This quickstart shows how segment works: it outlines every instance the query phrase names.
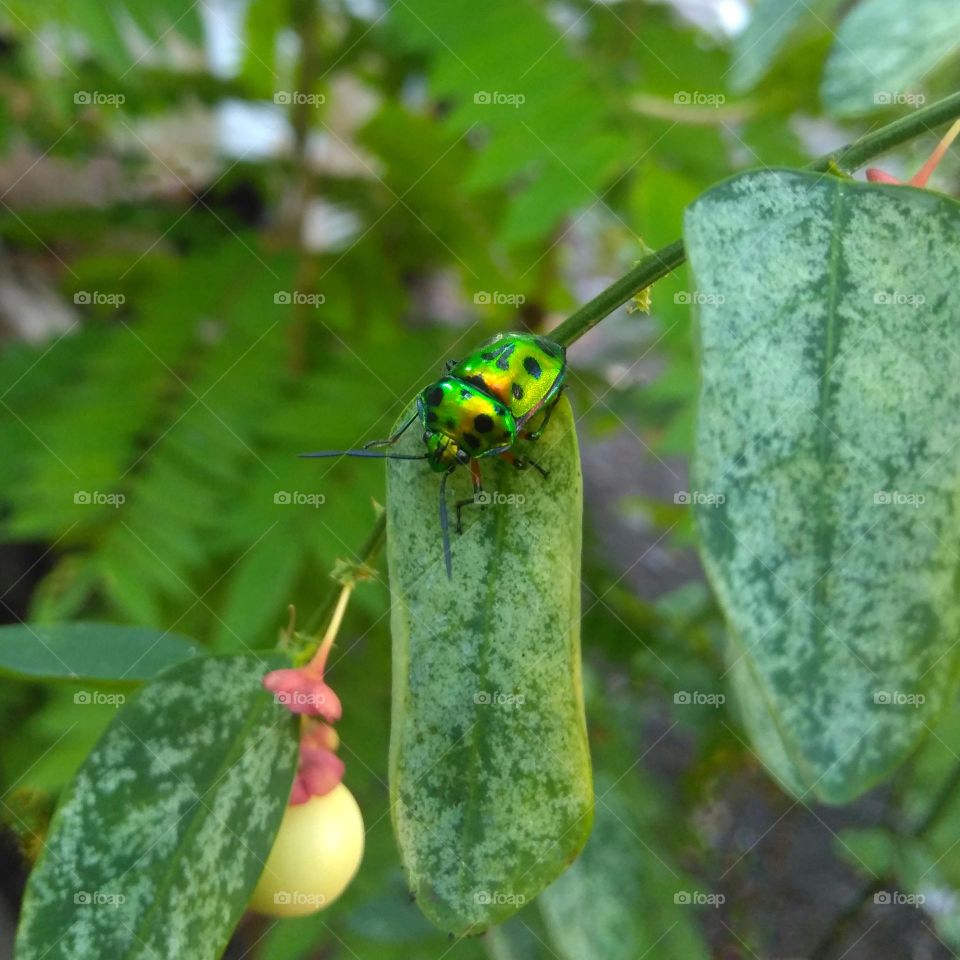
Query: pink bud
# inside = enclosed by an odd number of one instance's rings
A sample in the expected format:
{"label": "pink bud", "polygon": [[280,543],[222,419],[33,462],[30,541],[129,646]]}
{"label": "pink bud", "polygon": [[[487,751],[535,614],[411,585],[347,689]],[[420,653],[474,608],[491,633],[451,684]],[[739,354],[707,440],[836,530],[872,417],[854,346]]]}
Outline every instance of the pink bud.
{"label": "pink bud", "polygon": [[336,721],[342,716],[342,706],[337,695],[321,677],[304,667],[297,669],[283,669],[270,672],[264,677],[263,684],[266,689],[274,693],[277,702],[283,705],[293,713],[314,716],[320,716],[329,721]]}
{"label": "pink bud", "polygon": [[343,761],[332,752],[318,748],[301,748],[301,762],[298,779],[310,795],[317,796],[322,796],[333,790],[343,777],[345,769]]}

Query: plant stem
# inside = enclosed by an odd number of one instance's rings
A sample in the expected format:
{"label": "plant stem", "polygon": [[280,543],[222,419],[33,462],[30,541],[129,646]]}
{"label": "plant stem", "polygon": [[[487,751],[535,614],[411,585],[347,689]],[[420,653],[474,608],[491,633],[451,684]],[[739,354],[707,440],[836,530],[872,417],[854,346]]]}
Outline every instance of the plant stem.
{"label": "plant stem", "polygon": [[[551,338],[568,347],[628,300],[683,264],[686,258],[682,240],[676,241],[646,256],[631,270],[573,313],[551,333]],[[851,171],[893,148],[960,116],[960,91],[866,135],[853,143],[821,157],[807,165],[808,170],[825,172],[834,168]],[[385,541],[385,515],[381,514],[360,553],[358,563],[370,565]],[[333,594],[323,609],[310,622],[314,624],[330,617],[335,607],[337,594]]]}
{"label": "plant stem", "polygon": [[[581,307],[552,332],[551,339],[569,346],[616,309],[644,289],[682,265],[686,258],[682,240],[678,240],[644,258],[628,273]],[[847,171],[852,171],[893,148],[960,116],[960,92],[889,124],[849,145],[816,159],[807,166],[808,170],[824,172],[834,167]]]}
{"label": "plant stem", "polygon": [[808,168],[817,171],[826,171],[832,163],[844,170],[854,170],[886,152],[927,132],[932,132],[934,128],[960,117],[960,91],[891,123],[872,133],[867,134],[851,144],[815,160]]}

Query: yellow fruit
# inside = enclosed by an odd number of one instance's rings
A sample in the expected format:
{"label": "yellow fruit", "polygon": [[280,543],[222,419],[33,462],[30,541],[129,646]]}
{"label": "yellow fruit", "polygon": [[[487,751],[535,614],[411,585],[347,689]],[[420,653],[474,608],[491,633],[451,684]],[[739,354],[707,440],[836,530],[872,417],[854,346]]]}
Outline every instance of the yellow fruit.
{"label": "yellow fruit", "polygon": [[251,909],[263,914],[279,917],[297,917],[314,913],[330,905],[347,887],[359,868],[364,848],[364,827],[361,811],[351,792],[341,782],[328,795],[311,797],[306,803],[287,807],[278,833],[250,902]]}

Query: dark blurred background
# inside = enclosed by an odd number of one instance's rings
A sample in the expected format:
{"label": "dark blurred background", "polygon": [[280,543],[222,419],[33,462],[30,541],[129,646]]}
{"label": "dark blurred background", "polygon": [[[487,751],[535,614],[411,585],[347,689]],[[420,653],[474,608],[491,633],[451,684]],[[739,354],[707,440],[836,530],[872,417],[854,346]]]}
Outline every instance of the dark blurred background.
{"label": "dark blurred background", "polygon": [[[752,165],[797,165],[896,115],[897,104],[843,125],[823,115],[817,89],[842,5],[814,4],[791,30],[754,26],[745,0],[598,3],[442,0],[0,0],[0,612],[5,620],[102,619],[182,632],[221,652],[272,645],[292,603],[307,616],[326,599],[334,560],[356,556],[384,492],[382,467],[360,461],[303,462],[300,450],[352,446],[384,435],[412,395],[451,358],[500,329],[547,330],[652,250],[680,236],[683,206],[716,181]],[[650,314],[619,310],[572,348],[571,398],[578,420],[586,485],[583,629],[588,705],[600,800],[591,874],[577,874],[565,909],[535,902],[496,934],[454,944],[430,928],[407,898],[390,829],[386,781],[389,699],[388,591],[383,576],[358,590],[329,673],[345,704],[341,753],[368,826],[367,854],[359,878],[335,907],[309,920],[274,923],[249,916],[230,945],[230,958],[604,959],[591,924],[617,916],[639,958],[944,958],[960,943],[960,835],[950,809],[924,831],[922,821],[960,753],[960,730],[950,723],[894,781],[846,809],[825,809],[784,795],[761,769],[724,694],[723,626],[693,553],[693,529],[684,496],[697,386],[690,281],[683,270],[655,286]],[[74,704],[71,689],[0,685],[1,956],[8,956],[24,878],[58,794],[110,718],[113,708]],[[892,173],[916,168],[933,137],[888,160]],[[887,890],[925,891],[923,909],[876,899]],[[956,64],[926,79],[931,98],[957,81]],[[936,184],[956,192],[959,164],[948,158]]]}

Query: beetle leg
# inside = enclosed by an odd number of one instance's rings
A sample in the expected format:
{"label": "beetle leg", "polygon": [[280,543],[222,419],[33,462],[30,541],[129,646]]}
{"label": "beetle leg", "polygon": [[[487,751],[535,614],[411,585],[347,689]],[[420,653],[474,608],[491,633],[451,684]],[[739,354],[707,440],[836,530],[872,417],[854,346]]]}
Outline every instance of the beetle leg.
{"label": "beetle leg", "polygon": [[393,434],[389,438],[378,440],[369,441],[363,445],[363,449],[367,449],[375,447],[391,445],[397,442],[402,435],[417,418],[419,412],[416,412]]}
{"label": "beetle leg", "polygon": [[548,479],[549,473],[529,457],[519,457],[509,452],[501,454],[501,458],[505,460],[512,465],[518,470],[525,470],[532,466],[539,472],[544,479]]}
{"label": "beetle leg", "polygon": [[472,504],[476,504],[482,507],[485,503],[483,495],[482,480],[479,463],[475,460],[470,460],[470,467],[471,477],[473,484],[473,496],[456,501],[455,505],[457,522],[456,527],[456,533],[462,534],[462,519],[461,512],[463,507]]}

